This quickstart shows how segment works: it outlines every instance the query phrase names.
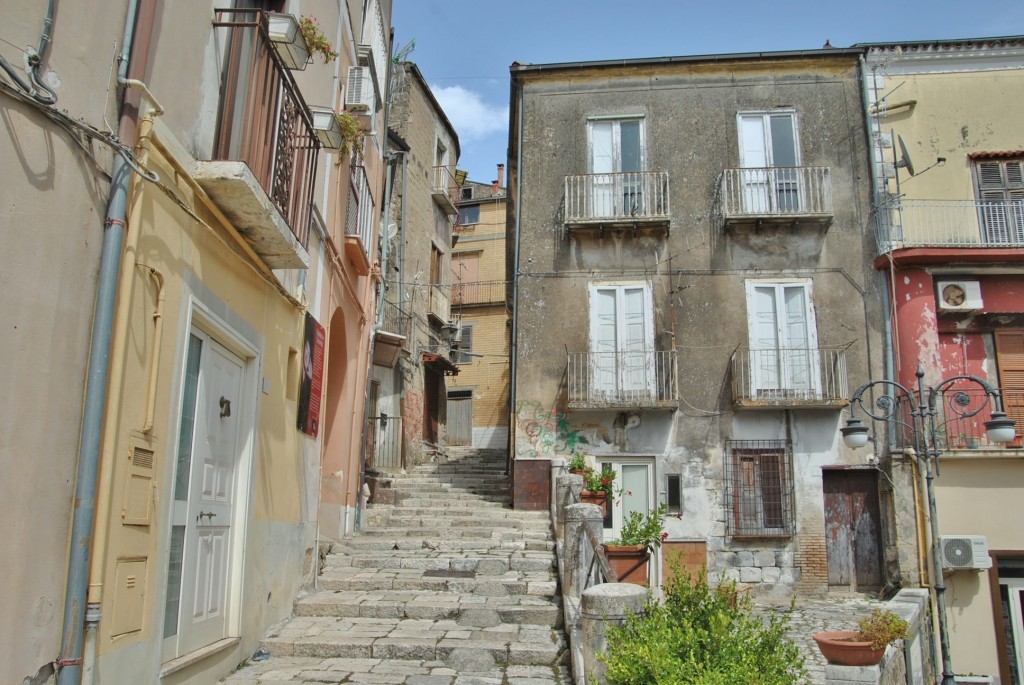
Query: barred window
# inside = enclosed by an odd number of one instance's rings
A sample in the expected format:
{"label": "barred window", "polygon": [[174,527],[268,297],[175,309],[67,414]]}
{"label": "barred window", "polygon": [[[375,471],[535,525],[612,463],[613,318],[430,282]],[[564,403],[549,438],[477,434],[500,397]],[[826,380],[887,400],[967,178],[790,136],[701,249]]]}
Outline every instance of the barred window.
{"label": "barred window", "polygon": [[725,458],[725,494],[729,535],[736,537],[775,537],[792,535],[794,531],[794,517],[791,449],[785,440],[728,440]]}

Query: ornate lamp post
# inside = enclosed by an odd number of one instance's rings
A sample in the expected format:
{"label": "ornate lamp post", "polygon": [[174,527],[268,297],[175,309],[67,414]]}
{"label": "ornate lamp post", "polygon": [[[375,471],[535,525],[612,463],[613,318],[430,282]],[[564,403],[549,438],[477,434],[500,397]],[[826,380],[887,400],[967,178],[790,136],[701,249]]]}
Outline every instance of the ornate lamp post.
{"label": "ornate lamp post", "polygon": [[[942,685],[955,685],[949,649],[949,638],[944,594],[945,588],[942,573],[937,510],[933,482],[941,452],[937,432],[951,421],[973,417],[992,404],[991,418],[984,423],[989,442],[1003,444],[1015,439],[1015,423],[1003,413],[1000,393],[985,381],[973,375],[959,375],[944,379],[935,386],[925,387],[923,380],[924,373],[920,365],[916,371],[917,383],[916,390],[909,389],[898,382],[887,380],[869,381],[857,389],[851,399],[851,417],[840,430],[845,444],[851,448],[863,447],[870,439],[868,426],[854,414],[858,406],[870,419],[889,422],[909,429],[913,442],[913,457],[924,467],[931,533],[933,582],[938,620],[942,663]],[[976,406],[972,406],[971,396],[961,387],[954,389],[956,384],[976,386],[985,392],[984,399]],[[947,390],[951,391],[944,413],[940,418],[937,403]],[[864,393],[877,388],[883,393],[871,404],[870,396],[865,404]],[[909,407],[910,423],[898,414],[901,402],[905,402]]]}

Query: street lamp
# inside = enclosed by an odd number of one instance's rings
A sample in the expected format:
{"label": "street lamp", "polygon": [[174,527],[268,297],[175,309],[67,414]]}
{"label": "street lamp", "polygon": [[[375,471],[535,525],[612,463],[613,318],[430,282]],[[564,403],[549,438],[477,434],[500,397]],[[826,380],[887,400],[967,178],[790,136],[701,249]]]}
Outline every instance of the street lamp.
{"label": "street lamp", "polygon": [[[939,629],[942,664],[942,685],[955,685],[949,650],[949,641],[942,571],[937,510],[933,485],[934,473],[938,473],[939,446],[937,431],[950,422],[975,416],[992,403],[991,419],[984,422],[988,441],[997,444],[1005,444],[1015,439],[1015,422],[1003,413],[1000,393],[985,381],[973,375],[956,375],[926,388],[923,381],[924,373],[920,365],[916,371],[917,389],[912,390],[895,381],[885,380],[869,381],[857,389],[851,398],[851,417],[840,430],[845,446],[852,448],[864,447],[870,439],[868,425],[852,414],[858,406],[871,419],[900,425],[910,430],[913,440],[913,457],[922,464],[925,472],[928,509],[931,526],[933,582]],[[985,392],[984,399],[976,408],[962,384],[977,386]],[[951,389],[950,400],[938,422],[937,400]],[[882,393],[873,403],[865,403],[864,394],[877,387]],[[898,416],[901,401],[909,406],[910,423]]]}

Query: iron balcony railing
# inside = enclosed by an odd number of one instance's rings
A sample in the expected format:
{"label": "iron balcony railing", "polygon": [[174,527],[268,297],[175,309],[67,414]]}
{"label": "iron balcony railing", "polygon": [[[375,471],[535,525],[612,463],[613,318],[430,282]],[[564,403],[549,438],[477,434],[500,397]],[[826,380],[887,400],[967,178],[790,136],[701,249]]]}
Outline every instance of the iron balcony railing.
{"label": "iron balcony railing", "polygon": [[456,169],[454,165],[433,166],[433,171],[431,188],[434,199],[449,215],[457,212],[459,187],[456,181]]}
{"label": "iron balcony railing", "polygon": [[308,247],[310,216],[319,143],[314,131],[311,114],[292,76],[270,43],[266,12],[248,9],[217,9],[213,25],[225,39],[225,52],[217,130],[214,148],[214,161],[244,161],[303,247]]}
{"label": "iron balcony railing", "polygon": [[748,407],[769,406],[845,406],[848,402],[848,381],[845,348],[801,348],[739,349],[733,353],[731,363],[733,399],[735,404]]}
{"label": "iron balcony railing", "polygon": [[762,167],[725,169],[721,177],[721,197],[723,213],[726,220],[737,218],[778,217],[830,217],[833,212],[829,167]]}
{"label": "iron balcony railing", "polygon": [[642,172],[602,173],[567,176],[564,182],[565,223],[572,225],[619,223],[668,223],[671,215],[669,180],[669,172],[649,171]]}
{"label": "iron balcony railing", "polygon": [[356,165],[351,168],[350,179],[350,188],[348,208],[348,215],[346,223],[346,235],[358,237],[364,253],[369,260],[370,256],[374,218],[374,205],[365,168],[360,165]]}
{"label": "iron balcony railing", "polygon": [[506,294],[506,281],[477,281],[473,282],[456,283],[452,284],[452,292],[451,305],[467,305],[501,303],[505,302]]}
{"label": "iron balcony railing", "polygon": [[411,319],[411,315],[407,313],[398,305],[385,300],[383,307],[383,313],[380,328],[382,332],[389,333],[397,336],[408,337]]}
{"label": "iron balcony railing", "polygon": [[389,417],[385,414],[368,419],[367,463],[368,467],[383,470],[398,470],[404,468],[402,445],[402,416]]}
{"label": "iron balcony railing", "polygon": [[879,252],[883,254],[896,249],[919,247],[982,248],[1024,248],[1024,200],[1001,201],[949,200],[904,200],[879,208],[877,215],[877,236]]}
{"label": "iron balcony railing", "polygon": [[[991,444],[986,435],[985,422],[991,419],[991,413],[994,409],[991,400],[982,389],[972,384],[960,386],[955,384],[945,390],[936,401],[936,446],[941,450],[973,450],[1000,449],[1002,446]],[[995,388],[1000,393],[1004,410],[1008,417],[1016,421],[1017,437],[1006,447],[1021,448],[1024,423],[1024,390]],[[913,447],[913,433],[904,425],[894,421],[893,426],[895,447]],[[904,424],[912,424],[911,409],[908,403],[897,398],[897,409],[895,416]],[[964,416],[976,411],[974,416]]]}
{"label": "iron balcony railing", "polygon": [[585,352],[568,354],[568,404],[572,408],[605,407],[627,408],[632,407],[670,407],[678,403],[677,351],[636,350],[617,352]]}

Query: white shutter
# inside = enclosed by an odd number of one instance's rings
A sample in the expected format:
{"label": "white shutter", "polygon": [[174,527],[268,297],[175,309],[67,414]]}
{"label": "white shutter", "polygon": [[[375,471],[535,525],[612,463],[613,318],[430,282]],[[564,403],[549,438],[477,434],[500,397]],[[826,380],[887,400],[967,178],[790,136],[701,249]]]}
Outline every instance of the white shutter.
{"label": "white shutter", "polygon": [[591,326],[592,363],[593,389],[603,393],[614,392],[616,385],[616,378],[617,324],[616,301],[617,288],[600,288],[593,292],[592,304],[593,308]]}
{"label": "white shutter", "polygon": [[371,110],[370,103],[373,96],[373,87],[368,67],[353,66],[349,67],[345,99],[345,108],[350,111],[359,112],[367,112]]}

